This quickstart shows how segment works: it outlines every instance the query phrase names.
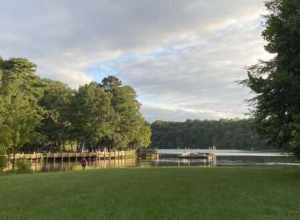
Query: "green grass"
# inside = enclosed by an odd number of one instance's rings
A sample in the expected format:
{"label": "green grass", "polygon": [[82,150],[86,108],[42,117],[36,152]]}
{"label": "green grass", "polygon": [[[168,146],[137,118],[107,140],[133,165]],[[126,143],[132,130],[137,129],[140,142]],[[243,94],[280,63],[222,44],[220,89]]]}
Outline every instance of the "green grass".
{"label": "green grass", "polygon": [[174,220],[178,219],[223,220],[300,220],[300,169],[282,168],[270,169],[256,168],[166,168],[154,169],[115,169],[74,172],[44,173],[0,176],[0,220],[10,220],[19,219],[38,220],[49,219],[58,220],[95,219],[114,219],[118,220],[151,219],[155,220],[166,219]]}

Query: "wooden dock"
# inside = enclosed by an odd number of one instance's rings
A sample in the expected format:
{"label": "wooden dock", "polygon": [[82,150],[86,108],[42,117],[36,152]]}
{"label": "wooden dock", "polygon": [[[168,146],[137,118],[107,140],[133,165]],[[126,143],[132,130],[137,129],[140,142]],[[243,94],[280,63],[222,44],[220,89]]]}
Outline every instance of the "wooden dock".
{"label": "wooden dock", "polygon": [[137,153],[139,158],[141,159],[148,160],[155,160],[159,159],[159,153],[154,149],[139,149]]}
{"label": "wooden dock", "polygon": [[200,153],[200,152],[195,153],[188,151],[184,153],[166,154],[160,154],[157,150],[153,149],[139,149],[137,152],[138,158],[146,160],[157,160],[161,158],[171,158],[186,159],[190,160],[193,159],[197,159],[204,160],[202,161],[211,164],[216,164],[217,158],[215,152],[211,149],[207,152]]}
{"label": "wooden dock", "polygon": [[208,152],[210,153],[190,153],[182,154],[178,155],[178,158],[183,159],[202,159],[209,163],[216,163],[216,155],[212,152]]}
{"label": "wooden dock", "polygon": [[[72,152],[44,153],[35,153],[29,154],[23,153],[19,153],[15,155],[15,160],[23,160],[40,161],[44,160],[49,161],[61,161],[65,160],[66,161],[70,160],[74,161],[78,161],[84,158],[88,160],[117,159],[124,159],[135,158],[136,156],[136,151],[134,150],[130,150],[128,151],[108,151],[86,152]],[[13,155],[11,154],[6,156],[9,160],[13,160]]]}

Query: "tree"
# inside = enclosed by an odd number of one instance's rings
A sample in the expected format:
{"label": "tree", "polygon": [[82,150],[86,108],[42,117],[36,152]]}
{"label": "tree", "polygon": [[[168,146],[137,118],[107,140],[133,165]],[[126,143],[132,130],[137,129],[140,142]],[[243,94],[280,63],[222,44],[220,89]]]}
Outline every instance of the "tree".
{"label": "tree", "polygon": [[102,84],[101,86],[107,91],[112,91],[112,89],[118,87],[122,85],[122,83],[117,77],[113,76],[109,76],[107,77],[102,80]]}
{"label": "tree", "polygon": [[14,169],[15,155],[20,148],[26,144],[30,143],[40,135],[36,131],[36,127],[40,124],[41,116],[37,108],[33,108],[30,102],[26,97],[20,95],[13,98],[5,100],[4,103],[6,107],[0,113],[4,118],[3,122],[0,126],[0,138],[4,146],[6,146],[6,151],[13,154],[13,167]]}
{"label": "tree", "polygon": [[148,147],[151,143],[151,139],[152,133],[151,128],[149,124],[145,122],[141,122],[139,125],[139,128],[138,128],[136,133],[131,142],[132,143],[130,143],[133,148],[144,148]]}
{"label": "tree", "polygon": [[5,103],[3,99],[4,98],[0,98],[0,155],[2,155],[6,154],[8,149],[7,148],[9,141],[9,137],[8,139],[9,134],[5,134],[7,133],[6,129],[4,129],[5,116],[7,115],[5,111]]}
{"label": "tree", "polygon": [[94,82],[90,83],[90,84],[80,87],[78,93],[74,97],[72,104],[72,108],[73,110],[71,122],[74,129],[74,135],[82,147],[88,147],[88,148],[101,146],[105,138],[110,137],[113,133],[113,121],[114,119],[112,115],[111,98],[109,94],[107,94],[101,86]]}
{"label": "tree", "polygon": [[35,74],[36,70],[36,66],[25,58],[14,58],[7,60],[3,60],[0,56],[0,150],[15,155],[17,151],[24,150],[31,151],[35,148],[42,149],[45,147],[53,147],[54,150],[65,149],[65,146],[77,142],[80,147],[91,148],[106,146],[111,148],[144,147],[149,146],[151,133],[149,126],[145,121],[140,112],[140,104],[138,103],[134,89],[129,86],[124,86],[120,80],[116,77],[110,76],[103,79],[102,83],[93,82],[80,87],[79,90],[73,90],[64,84],[60,82],[50,80],[42,79]]}
{"label": "tree", "polygon": [[[17,151],[20,148],[25,144],[30,142],[37,137],[38,133],[35,130],[41,119],[41,109],[37,104],[41,89],[41,85],[39,79],[35,74],[36,66],[27,60],[18,58],[14,58],[12,59],[2,61],[1,70],[0,97],[1,106],[0,111],[0,118],[1,122],[0,129],[0,141],[2,146],[5,146],[6,150],[4,151],[12,153],[14,158]],[[13,169],[15,162],[13,158]]]}
{"label": "tree", "polygon": [[298,0],[274,0],[266,2],[266,6],[270,13],[266,17],[266,27],[262,34],[265,40],[268,42],[265,48],[268,52],[274,54],[274,58],[269,61],[262,61],[248,69],[248,78],[245,82],[256,95],[252,102],[254,103],[255,109],[253,113],[255,118],[258,131],[272,143],[288,149],[292,148],[300,157],[300,144],[299,140],[300,130],[299,121],[300,111],[300,20],[300,5]]}
{"label": "tree", "polygon": [[71,120],[70,116],[72,110],[70,105],[74,94],[74,91],[64,84],[60,82],[48,80],[44,80],[45,86],[43,95],[40,100],[39,104],[44,110],[43,119],[39,130],[46,138],[45,142],[48,142],[48,144],[56,149],[63,148],[66,142],[71,139]]}
{"label": "tree", "polygon": [[[114,78],[113,82],[118,82],[116,83],[109,83],[109,85],[113,85],[108,92],[112,94],[112,106],[114,111],[115,117],[115,131],[114,135],[111,139],[111,145],[112,145],[118,148],[122,148],[131,147],[131,148],[146,147],[150,144],[151,131],[146,127],[150,127],[145,123],[145,121],[140,111],[140,104],[137,100],[137,96],[135,90],[131,87],[127,85],[123,86],[118,79]],[[102,82],[102,84],[105,88],[105,84],[112,78],[105,79]]]}

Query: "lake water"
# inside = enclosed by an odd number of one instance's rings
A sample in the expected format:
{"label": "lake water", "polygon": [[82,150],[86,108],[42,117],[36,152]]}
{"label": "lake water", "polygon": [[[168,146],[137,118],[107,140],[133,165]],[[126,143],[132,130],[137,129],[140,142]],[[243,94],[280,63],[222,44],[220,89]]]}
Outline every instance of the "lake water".
{"label": "lake water", "polygon": [[188,152],[193,153],[208,153],[212,152],[217,156],[222,157],[220,156],[224,156],[235,157],[233,156],[240,157],[244,156],[263,157],[290,157],[294,155],[290,153],[289,153],[274,151],[256,151],[236,150],[220,150],[200,149],[159,149],[158,151],[160,155],[176,155]]}
{"label": "lake water", "polygon": [[[88,161],[86,169],[94,169],[117,168],[129,168],[138,167],[142,168],[151,167],[183,167],[196,166],[203,167],[226,166],[300,166],[300,161],[291,154],[278,152],[271,152],[232,150],[215,150],[214,152],[217,157],[216,164],[210,164],[202,159],[180,159],[173,155],[189,152],[196,153],[204,153],[211,152],[208,150],[198,149],[190,150],[162,149],[158,151],[160,155],[160,159],[154,160],[123,159],[121,160],[102,160]],[[83,170],[79,162],[71,161],[59,161],[57,162],[31,162],[31,169],[36,172],[64,171],[79,170]]]}
{"label": "lake water", "polygon": [[158,163],[165,164],[173,164],[171,163],[182,165],[196,165],[196,166],[201,164],[201,160],[197,159],[182,159],[184,160],[176,159],[172,159],[174,156],[189,152],[192,153],[208,153],[213,152],[217,158],[215,166],[300,166],[300,160],[295,157],[292,153],[281,152],[277,151],[257,151],[235,150],[221,150],[199,149],[159,149],[158,151],[161,156],[162,154],[161,161]]}

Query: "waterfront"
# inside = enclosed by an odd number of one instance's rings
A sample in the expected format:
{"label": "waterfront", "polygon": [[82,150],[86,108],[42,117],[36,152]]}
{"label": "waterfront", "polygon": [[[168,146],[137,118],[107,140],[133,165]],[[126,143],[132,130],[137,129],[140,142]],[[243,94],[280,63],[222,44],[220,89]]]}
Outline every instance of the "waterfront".
{"label": "waterfront", "polygon": [[[266,166],[270,167],[287,166],[300,166],[300,161],[291,154],[278,152],[247,151],[235,150],[214,150],[217,160],[213,163],[209,163],[205,160],[201,159],[182,159],[174,156],[188,151],[186,150],[168,149],[169,150],[163,149],[158,150],[159,158],[151,160],[144,160],[136,158],[118,159],[91,159],[87,160],[87,170],[113,168],[140,168],[163,167],[205,167],[228,166]],[[27,161],[30,167],[33,172],[69,171],[83,170],[79,161],[70,160],[48,161]],[[206,149],[187,150],[194,153],[205,153],[211,151]],[[10,170],[13,165],[9,164],[5,170]]]}

